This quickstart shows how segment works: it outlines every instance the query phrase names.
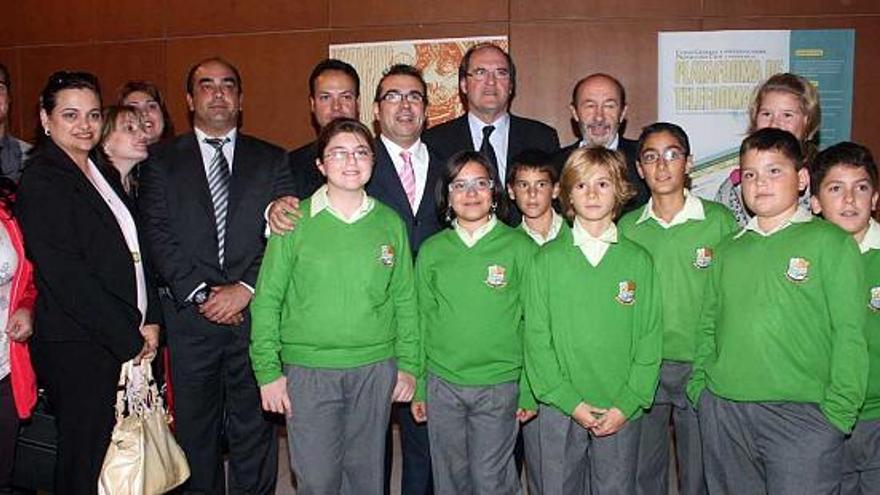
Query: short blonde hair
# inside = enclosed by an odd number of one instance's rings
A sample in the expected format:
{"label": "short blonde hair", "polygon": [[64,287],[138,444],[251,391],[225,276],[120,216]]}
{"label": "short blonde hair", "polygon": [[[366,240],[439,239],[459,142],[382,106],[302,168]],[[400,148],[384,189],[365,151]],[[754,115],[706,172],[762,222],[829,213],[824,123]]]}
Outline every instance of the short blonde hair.
{"label": "short blonde hair", "polygon": [[561,188],[560,195],[565,216],[570,219],[575,218],[575,212],[571,204],[571,192],[578,184],[588,179],[598,166],[607,169],[615,190],[615,203],[613,211],[615,218],[619,215],[624,205],[637,194],[635,189],[626,178],[626,161],[620,152],[600,147],[583,147],[575,150],[567,159],[562,170],[560,184]]}

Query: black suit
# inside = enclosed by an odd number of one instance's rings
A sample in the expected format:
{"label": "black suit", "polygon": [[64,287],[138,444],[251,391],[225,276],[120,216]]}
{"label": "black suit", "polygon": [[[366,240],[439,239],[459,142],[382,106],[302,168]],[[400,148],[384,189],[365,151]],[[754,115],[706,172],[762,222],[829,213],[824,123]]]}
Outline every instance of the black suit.
{"label": "black suit", "polygon": [[143,167],[139,198],[147,235],[161,283],[169,289],[162,301],[168,332],[178,438],[189,459],[192,475],[184,488],[197,493],[223,493],[221,431],[225,433],[230,452],[230,493],[264,494],[274,492],[277,464],[277,448],[272,424],[262,415],[259,392],[248,357],[250,319],[246,309],[244,323],[237,326],[216,325],[199,315],[196,306],[187,302],[189,296],[202,282],[211,286],[242,283],[255,287],[265,245],[263,216],[266,206],[277,197],[292,194],[292,181],[285,153],[281,149],[252,137],[238,134],[234,146],[228,201],[224,265],[219,264],[214,209],[207,183],[205,167],[195,134],[190,133],[156,145],[150,149],[150,157]]}
{"label": "black suit", "polygon": [[[433,152],[429,150],[429,163],[424,191],[416,212],[414,215],[396,169],[387,149],[381,139],[376,139],[376,156],[372,177],[366,188],[368,194],[394,209],[406,225],[414,260],[423,241],[442,229],[437,214],[435,195],[436,185],[440,179],[442,163]],[[404,464],[402,471],[401,493],[419,495],[432,493],[430,454],[426,426],[415,423],[409,409],[409,404],[396,404],[393,410],[400,427],[402,452]],[[386,479],[390,481],[391,457],[390,447],[386,456]],[[390,487],[386,486],[386,493],[390,493]]]}
{"label": "black suit", "polygon": [[[516,116],[511,114],[508,136],[507,156],[505,158],[506,170],[512,166],[514,158],[523,151],[530,150],[538,150],[552,154],[559,151],[559,141],[557,133],[552,127],[538,121]],[[467,113],[455,119],[433,127],[424,133],[423,140],[440,158],[444,162],[457,152],[465,150],[475,151]],[[518,224],[521,216],[513,202],[508,202],[510,213],[505,221],[512,225]],[[508,197],[503,184],[501,198],[506,201]]]}
{"label": "black suit", "polygon": [[[650,197],[650,192],[643,179],[639,176],[636,165],[638,154],[638,141],[628,139],[619,135],[618,146],[617,150],[623,154],[626,160],[627,170],[627,179],[636,188],[636,195],[629,201],[625,205],[621,214],[637,209],[646,203]],[[578,141],[558,151],[554,160],[560,172],[567,159],[573,151],[580,147],[581,141]]]}
{"label": "black suit", "polygon": [[300,199],[304,199],[309,197],[315,193],[321,186],[325,184],[326,180],[322,173],[318,169],[316,164],[317,154],[317,140],[300,147],[288,153],[288,159],[292,173],[294,182],[294,196]]}
{"label": "black suit", "polygon": [[[141,317],[137,301],[137,286],[131,253],[115,216],[97,190],[65,152],[47,139],[28,162],[23,174],[17,199],[16,212],[24,237],[26,252],[35,267],[35,283],[39,294],[35,308],[35,332],[32,342],[34,363],[41,381],[46,386],[57,416],[60,439],[56,469],[56,493],[96,493],[98,476],[114,422],[115,389],[122,363],[136,356],[145,343],[140,333]],[[149,276],[146,272],[148,304],[146,323],[160,323],[160,312]],[[132,206],[117,177],[107,174],[106,178],[120,199],[132,211]]]}

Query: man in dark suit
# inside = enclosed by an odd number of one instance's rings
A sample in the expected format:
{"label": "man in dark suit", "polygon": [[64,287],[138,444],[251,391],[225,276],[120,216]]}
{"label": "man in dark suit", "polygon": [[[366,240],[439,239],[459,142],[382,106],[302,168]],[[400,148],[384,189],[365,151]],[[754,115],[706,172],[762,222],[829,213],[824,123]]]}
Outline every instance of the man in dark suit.
{"label": "man in dark suit", "polygon": [[[355,69],[348,63],[335,59],[324,59],[316,65],[309,78],[309,100],[314,125],[319,132],[332,120],[341,117],[358,118],[360,79]],[[293,173],[295,185],[295,197],[302,199],[310,197],[326,181],[317,168],[316,163],[317,154],[316,141],[313,141],[290,152],[288,157]]]}
{"label": "man in dark suit", "polygon": [[[467,114],[432,128],[425,132],[423,140],[444,161],[457,152],[465,150],[473,150],[483,152],[497,168],[497,186],[502,188],[506,178],[506,171],[512,159],[524,150],[535,149],[554,154],[559,148],[558,135],[554,129],[538,121],[516,116],[509,113],[510,102],[515,93],[516,69],[510,55],[496,45],[489,43],[480,43],[469,49],[463,57],[459,67],[459,89],[466,99]],[[518,223],[519,215],[515,215],[514,222]]]}
{"label": "man in dark suit", "polygon": [[[373,107],[374,116],[380,132],[376,145],[377,153],[372,177],[367,186],[368,194],[392,207],[407,224],[414,260],[422,241],[442,229],[436,210],[435,189],[443,165],[420,139],[426,117],[427,97],[427,86],[420,72],[415,67],[399,64],[388,69],[377,86]],[[401,493],[419,495],[432,493],[430,453],[426,426],[415,423],[409,409],[409,404],[397,404],[393,411],[400,427],[403,463]]]}
{"label": "man in dark suit", "polygon": [[646,203],[650,195],[646,185],[639,175],[636,166],[638,150],[638,141],[627,139],[619,132],[622,123],[625,119],[627,110],[624,86],[615,78],[607,74],[597,73],[588,76],[577,82],[572,92],[572,98],[570,106],[572,117],[577,124],[581,135],[580,140],[564,148],[557,154],[556,161],[560,169],[570,154],[576,149],[583,146],[597,146],[619,151],[625,156],[627,164],[627,178],[636,189],[636,196],[625,205],[623,213],[633,210]]}
{"label": "man in dark suit", "polygon": [[283,149],[238,132],[242,95],[241,79],[236,68],[222,59],[210,58],[193,66],[187,80],[187,99],[195,131],[155,145],[142,172],[140,202],[146,236],[161,283],[165,286],[162,301],[170,351],[177,437],[187,456],[192,474],[184,489],[185,493],[224,494],[223,446],[229,446],[228,494],[273,494],[277,472],[277,445],[273,425],[262,414],[259,391],[248,358],[250,320],[248,310],[265,246],[263,212],[272,199],[292,192],[292,178]]}

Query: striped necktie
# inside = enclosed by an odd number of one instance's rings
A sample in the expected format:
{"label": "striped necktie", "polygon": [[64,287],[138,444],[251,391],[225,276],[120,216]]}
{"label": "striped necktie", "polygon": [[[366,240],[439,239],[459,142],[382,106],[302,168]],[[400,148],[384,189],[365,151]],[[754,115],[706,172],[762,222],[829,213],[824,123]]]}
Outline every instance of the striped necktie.
{"label": "striped necktie", "polygon": [[218,256],[219,264],[223,266],[225,259],[225,237],[230,174],[228,162],[223,152],[223,146],[230,141],[229,138],[209,138],[204,141],[215,148],[215,153],[210,164],[208,178],[208,184],[214,208],[217,234]]}
{"label": "striped necktie", "polygon": [[415,214],[416,208],[415,202],[416,192],[416,183],[412,161],[412,153],[404,150],[400,154],[403,160],[403,166],[399,172],[399,176],[402,185],[407,197],[412,210]]}

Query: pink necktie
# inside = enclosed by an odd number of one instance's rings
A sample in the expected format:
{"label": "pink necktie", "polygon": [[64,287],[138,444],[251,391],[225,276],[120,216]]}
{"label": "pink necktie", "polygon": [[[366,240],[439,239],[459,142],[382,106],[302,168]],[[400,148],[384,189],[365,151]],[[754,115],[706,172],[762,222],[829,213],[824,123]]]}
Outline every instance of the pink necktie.
{"label": "pink necktie", "polygon": [[402,151],[400,154],[403,160],[403,166],[399,173],[399,177],[412,209],[416,210],[415,200],[416,192],[416,185],[414,171],[410,152],[406,151]]}

